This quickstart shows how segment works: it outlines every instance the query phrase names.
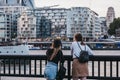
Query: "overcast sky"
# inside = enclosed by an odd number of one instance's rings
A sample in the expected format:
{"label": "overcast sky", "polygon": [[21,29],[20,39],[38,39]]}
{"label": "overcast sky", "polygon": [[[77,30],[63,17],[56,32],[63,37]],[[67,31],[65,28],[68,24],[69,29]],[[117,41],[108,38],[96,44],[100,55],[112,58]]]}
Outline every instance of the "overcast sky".
{"label": "overcast sky", "polygon": [[100,17],[105,17],[107,12],[108,7],[114,7],[116,17],[120,17],[120,0],[34,0],[35,2],[35,6],[38,7],[51,6],[56,5],[60,5],[58,7],[64,8],[77,7],[88,7],[92,10],[99,14]]}

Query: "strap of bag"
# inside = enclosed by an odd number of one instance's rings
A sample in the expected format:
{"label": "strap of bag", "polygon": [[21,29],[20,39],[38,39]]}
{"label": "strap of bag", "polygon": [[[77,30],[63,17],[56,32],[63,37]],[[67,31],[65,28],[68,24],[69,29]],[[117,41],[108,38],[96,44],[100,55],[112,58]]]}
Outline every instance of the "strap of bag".
{"label": "strap of bag", "polygon": [[[82,49],[77,41],[77,43],[79,47],[81,51]],[[78,58],[78,57],[75,53],[74,55]],[[86,47],[85,45],[85,49],[86,51]]]}
{"label": "strap of bag", "polygon": [[[79,47],[81,51],[82,49],[77,41],[77,43]],[[85,45],[85,49],[86,51],[86,47]]]}
{"label": "strap of bag", "polygon": [[62,55],[60,53],[60,65],[64,66],[63,65],[65,64],[61,62],[62,60]]}

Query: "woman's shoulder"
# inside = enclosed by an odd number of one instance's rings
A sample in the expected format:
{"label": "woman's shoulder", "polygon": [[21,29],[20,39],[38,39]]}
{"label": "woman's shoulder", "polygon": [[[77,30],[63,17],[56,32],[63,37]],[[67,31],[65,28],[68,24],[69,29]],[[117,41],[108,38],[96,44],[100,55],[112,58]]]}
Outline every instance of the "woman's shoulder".
{"label": "woman's shoulder", "polygon": [[47,52],[53,52],[54,49],[53,48],[49,48],[48,47]]}
{"label": "woman's shoulder", "polygon": [[85,45],[86,49],[91,50],[91,49],[87,44]]}
{"label": "woman's shoulder", "polygon": [[58,52],[61,53],[62,53],[62,52],[61,48]]}
{"label": "woman's shoulder", "polygon": [[72,44],[76,44],[78,42],[74,41],[73,40]]}
{"label": "woman's shoulder", "polygon": [[58,56],[59,55],[63,54],[62,50],[59,50],[58,52]]}

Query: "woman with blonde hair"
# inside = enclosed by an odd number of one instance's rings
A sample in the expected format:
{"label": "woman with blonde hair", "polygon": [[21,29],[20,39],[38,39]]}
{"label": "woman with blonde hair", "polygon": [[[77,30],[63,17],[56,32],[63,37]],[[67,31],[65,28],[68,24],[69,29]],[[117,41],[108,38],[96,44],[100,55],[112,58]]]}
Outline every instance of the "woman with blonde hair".
{"label": "woman with blonde hair", "polygon": [[73,59],[72,70],[72,74],[73,80],[79,80],[77,79],[86,80],[86,76],[87,77],[89,72],[88,71],[88,62],[82,63],[80,63],[77,57],[78,56],[80,56],[80,53],[81,49],[84,50],[88,51],[89,55],[93,55],[93,53],[91,49],[88,47],[90,46],[88,46],[83,42],[83,38],[81,34],[80,33],[76,33],[78,34],[75,34],[74,38],[74,42],[72,42],[71,49],[71,51]]}
{"label": "woman with blonde hair", "polygon": [[58,68],[58,62],[61,61],[59,62],[64,63],[64,59],[63,54],[61,49],[62,45],[62,44],[60,39],[54,39],[53,44],[52,42],[52,47],[49,48],[46,52],[47,57],[47,61],[48,61],[45,68],[44,75],[45,76],[47,80],[55,80],[57,74]]}

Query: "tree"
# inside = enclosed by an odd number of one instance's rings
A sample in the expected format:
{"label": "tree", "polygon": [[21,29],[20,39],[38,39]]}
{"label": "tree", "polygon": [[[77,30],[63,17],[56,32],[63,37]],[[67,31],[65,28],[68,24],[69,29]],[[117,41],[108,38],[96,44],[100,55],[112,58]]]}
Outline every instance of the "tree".
{"label": "tree", "polygon": [[120,16],[119,18],[115,18],[113,22],[111,23],[109,27],[110,27],[108,31],[108,34],[111,35],[115,35],[116,33],[116,29],[119,29],[120,27]]}

